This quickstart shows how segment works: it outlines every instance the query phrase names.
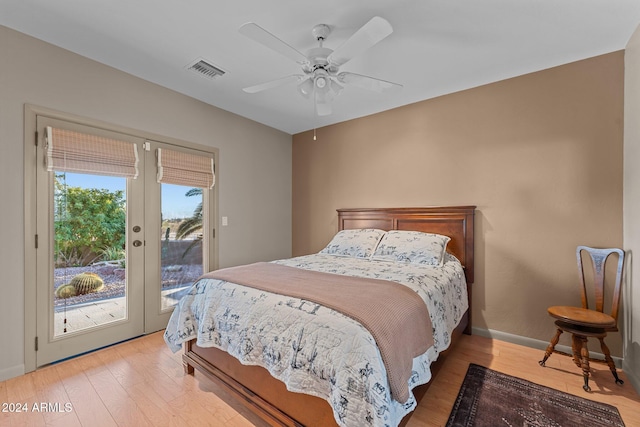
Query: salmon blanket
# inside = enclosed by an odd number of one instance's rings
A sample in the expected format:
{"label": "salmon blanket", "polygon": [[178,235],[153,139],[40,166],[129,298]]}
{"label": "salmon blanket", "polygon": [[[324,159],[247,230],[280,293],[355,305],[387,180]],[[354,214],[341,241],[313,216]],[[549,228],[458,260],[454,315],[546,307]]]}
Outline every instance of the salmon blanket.
{"label": "salmon blanket", "polygon": [[405,403],[409,397],[408,381],[412,373],[413,359],[422,354],[433,345],[433,330],[426,304],[416,292],[401,284],[385,280],[347,276],[301,269],[272,263],[262,262],[219,270],[205,274],[203,278],[218,279],[282,295],[294,297],[324,305],[348,316],[362,324],[373,336],[379,348],[387,373],[391,394],[399,403]]}

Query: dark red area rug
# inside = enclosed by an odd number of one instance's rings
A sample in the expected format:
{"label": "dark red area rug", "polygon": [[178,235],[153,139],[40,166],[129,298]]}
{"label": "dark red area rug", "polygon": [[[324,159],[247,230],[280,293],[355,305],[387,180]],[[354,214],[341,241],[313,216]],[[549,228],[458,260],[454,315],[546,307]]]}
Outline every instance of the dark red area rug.
{"label": "dark red area rug", "polygon": [[475,364],[470,364],[464,380],[448,421],[447,427],[514,427],[518,426],[537,427],[624,427],[619,411],[613,406],[586,399],[543,386],[518,378],[503,374]]}

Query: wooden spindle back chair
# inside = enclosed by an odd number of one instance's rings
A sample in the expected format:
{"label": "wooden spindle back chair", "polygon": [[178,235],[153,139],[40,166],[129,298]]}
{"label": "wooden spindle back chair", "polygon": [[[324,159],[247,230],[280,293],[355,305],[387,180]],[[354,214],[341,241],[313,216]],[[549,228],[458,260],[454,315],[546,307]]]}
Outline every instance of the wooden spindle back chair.
{"label": "wooden spindle back chair", "polygon": [[[557,330],[545,352],[544,358],[538,363],[542,366],[555,350],[561,334],[565,332],[572,334],[572,345],[573,359],[576,365],[582,369],[584,382],[583,388],[586,392],[591,390],[589,386],[589,353],[587,345],[589,337],[598,338],[606,361],[618,385],[624,383],[618,376],[614,361],[610,355],[610,351],[604,342],[607,332],[618,332],[617,321],[621,293],[625,253],[620,249],[615,248],[607,249],[601,249],[584,246],[578,246],[576,252],[581,291],[582,307],[564,306],[553,306],[548,308],[549,315],[556,319],[555,323]],[[605,313],[605,268],[608,257],[613,254],[617,254],[617,263],[616,274],[613,291],[612,306],[609,313]],[[593,268],[595,303],[594,309],[589,308],[587,285],[585,278],[582,256],[583,251],[589,254]]]}

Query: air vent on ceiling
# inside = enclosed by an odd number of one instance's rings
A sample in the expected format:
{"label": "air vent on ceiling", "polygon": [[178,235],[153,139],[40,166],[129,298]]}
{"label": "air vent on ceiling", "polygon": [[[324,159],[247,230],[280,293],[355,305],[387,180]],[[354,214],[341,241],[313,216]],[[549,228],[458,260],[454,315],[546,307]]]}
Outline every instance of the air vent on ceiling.
{"label": "air vent on ceiling", "polygon": [[187,66],[187,69],[195,72],[207,78],[212,79],[225,74],[225,71],[213,65],[209,62],[203,59],[199,58],[192,63]]}

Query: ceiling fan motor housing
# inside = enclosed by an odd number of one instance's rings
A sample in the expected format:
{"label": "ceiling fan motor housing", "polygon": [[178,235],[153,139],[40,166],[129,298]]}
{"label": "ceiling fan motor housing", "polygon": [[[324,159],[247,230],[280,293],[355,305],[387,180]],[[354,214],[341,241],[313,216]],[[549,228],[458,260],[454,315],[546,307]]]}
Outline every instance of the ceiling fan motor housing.
{"label": "ceiling fan motor housing", "polygon": [[317,47],[309,50],[307,56],[309,59],[309,64],[305,71],[308,73],[312,73],[316,70],[321,68],[326,70],[328,72],[333,72],[337,71],[337,68],[330,65],[328,61],[328,57],[333,51],[332,49],[321,47]]}

